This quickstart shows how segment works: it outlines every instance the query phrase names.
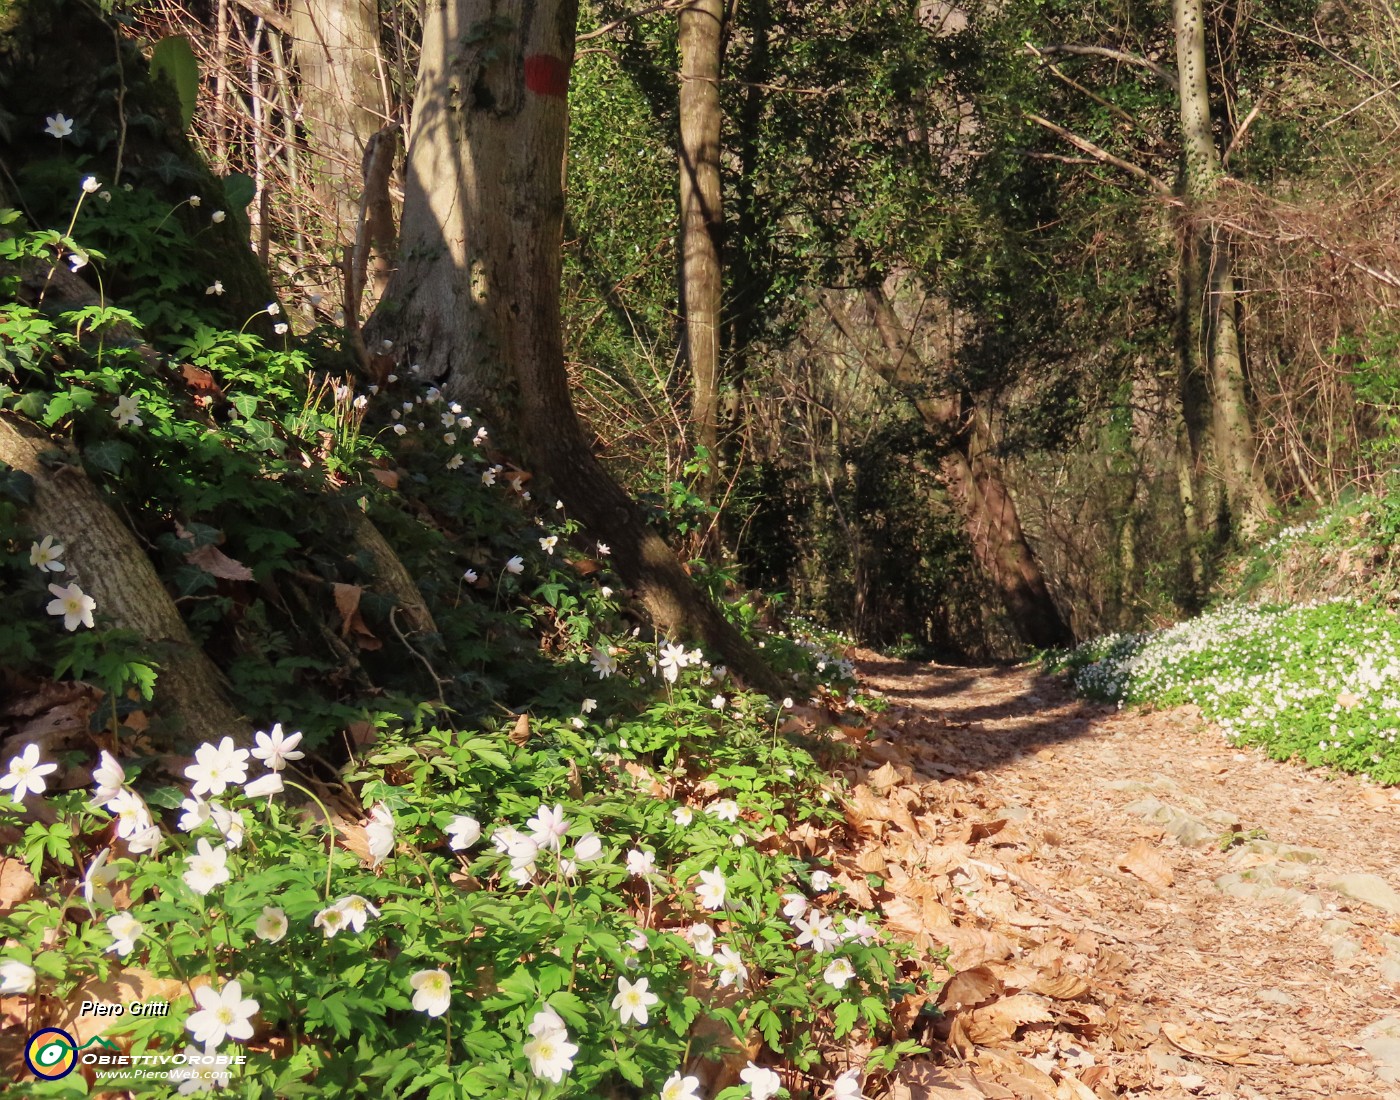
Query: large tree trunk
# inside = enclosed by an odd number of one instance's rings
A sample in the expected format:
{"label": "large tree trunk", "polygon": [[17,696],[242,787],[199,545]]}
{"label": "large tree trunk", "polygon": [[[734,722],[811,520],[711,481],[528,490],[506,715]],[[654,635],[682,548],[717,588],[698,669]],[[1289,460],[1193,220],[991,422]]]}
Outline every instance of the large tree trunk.
{"label": "large tree trunk", "polygon": [[568,74],[572,62],[577,0],[453,0],[430,6],[425,14],[401,244],[404,260],[372,325],[400,339],[395,349],[441,382],[447,395],[489,411],[493,436],[513,440],[550,480],[569,512],[612,548],[613,563],[665,635],[703,640],[738,674],[767,691],[781,690],[776,678],[760,656],[694,586],[677,558],[648,526],[639,508],[596,460],[571,402],[564,362],[559,301],[563,216],[562,170],[566,136]]}
{"label": "large tree trunk", "polygon": [[721,111],[719,89],[724,11],[724,0],[690,0],[679,12],[678,23],[681,75],[679,98],[680,151],[679,155],[680,239],[680,293],[685,330],[685,348],[693,385],[691,416],[695,445],[707,452],[710,472],[701,483],[701,495],[708,499],[712,491],[717,460],[720,377],[720,326],[722,283],[720,244],[723,227],[720,168]]}
{"label": "large tree trunk", "polygon": [[378,61],[379,25],[377,0],[292,0],[289,11],[295,42],[295,55],[301,83],[302,119],[311,140],[317,194],[327,199],[335,237],[347,249],[355,239],[361,199],[362,163],[370,141],[384,123]]}
{"label": "large tree trunk", "polygon": [[[941,477],[960,515],[976,562],[996,590],[1018,637],[1027,645],[1042,648],[1062,647],[1073,642],[1073,635],[1050,594],[1044,576],[1024,534],[1015,503],[1006,487],[1004,474],[991,446],[991,433],[984,417],[971,402],[953,398],[922,396],[917,393],[928,372],[882,289],[873,286],[866,291],[866,304],[886,355],[864,357],[876,373],[906,394],[930,430],[948,439],[950,446],[941,463]],[[822,296],[828,312],[849,340],[862,347],[843,308],[829,291]]]}
{"label": "large tree trunk", "polygon": [[[1233,523],[1247,535],[1267,521],[1274,501],[1255,462],[1255,439],[1250,420],[1239,333],[1236,320],[1235,284],[1228,240],[1216,232],[1201,236],[1207,293],[1203,300],[1212,402],[1212,429],[1213,451],[1225,489]],[[1212,198],[1224,173],[1212,130],[1206,59],[1204,19],[1201,0],[1173,0],[1179,80],[1179,106],[1184,148],[1184,193],[1189,208]]]}
{"label": "large tree trunk", "polygon": [[136,537],[122,522],[76,462],[54,466],[45,461],[58,451],[57,445],[33,425],[12,414],[0,413],[0,462],[29,475],[34,481],[34,501],[26,516],[36,533],[53,535],[66,548],[64,559],[84,592],[96,599],[96,614],[140,634],[160,668],[153,701],[159,715],[170,718],[181,736],[191,743],[216,740],[228,734],[243,742],[251,739],[251,728],[225,700],[225,681],[192,636]]}

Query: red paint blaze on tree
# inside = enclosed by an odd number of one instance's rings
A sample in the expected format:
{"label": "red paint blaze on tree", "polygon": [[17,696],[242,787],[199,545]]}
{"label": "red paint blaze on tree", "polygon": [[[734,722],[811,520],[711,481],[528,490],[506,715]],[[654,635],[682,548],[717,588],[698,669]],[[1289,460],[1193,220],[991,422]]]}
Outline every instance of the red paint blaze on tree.
{"label": "red paint blaze on tree", "polygon": [[569,85],[569,66],[563,59],[547,54],[537,54],[526,58],[524,63],[525,83],[529,90],[540,95],[562,99],[566,99]]}

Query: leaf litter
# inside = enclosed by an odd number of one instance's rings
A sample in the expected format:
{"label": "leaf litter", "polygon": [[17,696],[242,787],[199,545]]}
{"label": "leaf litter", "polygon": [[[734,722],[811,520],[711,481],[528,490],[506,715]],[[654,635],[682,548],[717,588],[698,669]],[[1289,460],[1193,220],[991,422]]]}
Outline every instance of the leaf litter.
{"label": "leaf litter", "polygon": [[873,1087],[872,1095],[904,1100],[962,1097],[1098,1100],[1120,1097],[1400,1100],[1400,1062],[1384,1056],[1400,1046],[1400,913],[1387,910],[1383,885],[1342,891],[1338,880],[1400,879],[1400,798],[1356,778],[1323,775],[1232,747],[1190,707],[1152,713],[1121,710],[1073,698],[1062,685],[1028,667],[972,669],[899,662],[862,652],[861,676],[895,704],[869,725],[824,724],[857,752],[846,772],[845,835],[830,855],[837,883],[857,904],[881,906],[887,930],[911,943],[930,981],[893,1013],[898,1030],[932,1049]]}

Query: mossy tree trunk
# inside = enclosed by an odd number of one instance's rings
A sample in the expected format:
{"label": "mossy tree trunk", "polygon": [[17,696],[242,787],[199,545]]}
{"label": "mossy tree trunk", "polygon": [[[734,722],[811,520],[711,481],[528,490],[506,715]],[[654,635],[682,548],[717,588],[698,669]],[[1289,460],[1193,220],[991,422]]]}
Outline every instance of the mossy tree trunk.
{"label": "mossy tree trunk", "polygon": [[708,453],[709,472],[700,482],[700,495],[709,501],[713,491],[718,455],[718,428],[720,385],[720,326],[722,289],[721,242],[723,223],[720,165],[721,109],[719,89],[725,4],[720,0],[691,0],[677,13],[681,64],[679,107],[680,294],[684,326],[684,348],[692,379],[691,420],[695,445]]}
{"label": "mossy tree trunk", "polygon": [[33,478],[34,500],[26,515],[35,532],[50,534],[65,546],[65,560],[83,591],[97,600],[97,615],[140,634],[159,667],[154,703],[158,713],[173,720],[177,736],[195,742],[231,735],[249,741],[252,729],[225,699],[225,683],[214,664],[194,640],[140,543],[72,456],[36,427],[14,414],[0,413],[0,462]]}

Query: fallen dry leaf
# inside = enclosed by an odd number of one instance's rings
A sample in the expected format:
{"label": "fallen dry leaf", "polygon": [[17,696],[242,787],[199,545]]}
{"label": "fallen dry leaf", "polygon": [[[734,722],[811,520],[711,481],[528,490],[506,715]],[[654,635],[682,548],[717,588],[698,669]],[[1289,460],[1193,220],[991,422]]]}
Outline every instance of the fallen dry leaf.
{"label": "fallen dry leaf", "polygon": [[28,869],[19,859],[12,857],[0,857],[0,916],[7,912],[20,902],[29,897],[35,885],[35,881]]}
{"label": "fallen dry leaf", "polygon": [[530,737],[530,729],[529,718],[527,714],[521,714],[517,718],[512,731],[509,736],[509,740],[518,747],[526,744]]}
{"label": "fallen dry leaf", "polygon": [[1212,1029],[1201,1028],[1194,1034],[1185,1027],[1174,1022],[1168,1021],[1161,1024],[1161,1032],[1174,1046],[1193,1055],[1233,1065],[1262,1065],[1266,1062],[1246,1046],[1216,1039]]}
{"label": "fallen dry leaf", "polygon": [[945,984],[938,997],[938,1005],[946,1010],[973,1009],[1001,995],[1004,987],[1000,979],[987,966],[979,966],[958,973]]}
{"label": "fallen dry leaf", "polygon": [[233,581],[254,581],[254,575],[248,567],[226,555],[214,545],[207,544],[185,553],[185,560],[205,572],[217,578]]}
{"label": "fallen dry leaf", "polygon": [[1118,861],[1119,869],[1129,872],[1156,889],[1164,889],[1172,885],[1174,878],[1173,870],[1154,845],[1148,840],[1139,840]]}
{"label": "fallen dry leaf", "polygon": [[998,1000],[989,1005],[960,1014],[955,1022],[955,1027],[960,1024],[967,1039],[978,1046],[989,1046],[1010,1040],[1021,1026],[1032,1023],[1050,1022],[1054,1018],[1045,1001],[1031,994],[1020,994]]}

